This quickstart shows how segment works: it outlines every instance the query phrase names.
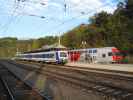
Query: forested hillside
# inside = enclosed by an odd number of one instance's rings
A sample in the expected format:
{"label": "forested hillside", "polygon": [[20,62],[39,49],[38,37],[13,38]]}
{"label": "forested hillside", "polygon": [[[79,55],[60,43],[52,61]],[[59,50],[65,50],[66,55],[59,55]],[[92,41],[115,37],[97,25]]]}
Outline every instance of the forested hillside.
{"label": "forested hillside", "polygon": [[11,38],[9,37],[5,38],[1,38],[0,41],[0,58],[7,57],[11,57],[15,56],[16,52],[21,52],[28,51],[40,48],[44,45],[49,45],[55,43],[57,40],[58,42],[57,37],[48,36],[44,38],[35,39],[23,40],[19,40],[16,38]]}
{"label": "forested hillside", "polygon": [[118,6],[118,7],[113,14],[110,14],[106,12],[101,12],[94,15],[96,16],[92,16],[89,21],[91,23],[88,25],[81,25],[70,31],[62,36],[63,38],[63,40],[62,41],[65,46],[73,48],[74,47],[79,48],[83,46],[81,43],[83,42],[81,41],[86,41],[86,47],[93,47],[110,46],[115,46],[123,50],[125,50],[133,53],[133,0],[126,0],[126,1],[122,3],[121,1]]}
{"label": "forested hillside", "polygon": [[[121,49],[122,50],[127,51],[127,53],[133,54],[133,0],[127,0],[124,2],[120,2],[118,5],[118,7],[113,14],[110,14],[106,12],[101,12],[96,14],[90,18],[88,18],[89,20],[88,19],[89,24],[82,24],[66,33],[61,36],[61,43],[67,47],[70,48],[77,48],[94,47],[113,46],[115,46]],[[16,38],[4,38],[0,39],[0,56],[3,57],[10,57],[14,56],[17,51],[21,52],[29,50],[31,50],[39,48],[43,45],[54,44],[52,43],[58,42],[58,37],[48,36],[46,37],[37,39],[23,40],[19,40]]]}

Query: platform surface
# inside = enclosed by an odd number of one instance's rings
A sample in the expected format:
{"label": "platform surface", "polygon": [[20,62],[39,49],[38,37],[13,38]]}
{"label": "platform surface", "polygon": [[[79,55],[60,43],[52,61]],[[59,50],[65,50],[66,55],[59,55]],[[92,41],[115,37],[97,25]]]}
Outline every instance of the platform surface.
{"label": "platform surface", "polygon": [[131,72],[133,72],[133,64],[93,64],[85,63],[81,63],[77,62],[79,63],[71,62],[73,63],[67,63],[66,65],[70,66],[81,67],[95,68],[100,69],[114,70],[118,71]]}

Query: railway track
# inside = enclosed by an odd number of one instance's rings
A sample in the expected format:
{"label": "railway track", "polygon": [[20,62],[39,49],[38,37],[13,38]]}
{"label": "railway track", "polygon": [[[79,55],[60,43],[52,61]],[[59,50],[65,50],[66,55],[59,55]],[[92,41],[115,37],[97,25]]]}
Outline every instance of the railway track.
{"label": "railway track", "polygon": [[0,64],[0,94],[1,92],[0,96],[0,100],[47,100],[39,94],[29,86],[24,83],[24,82],[20,80],[15,76],[14,75],[13,73],[9,72],[9,70],[8,70]]}
{"label": "railway track", "polygon": [[[92,68],[79,67],[67,66],[55,65],[43,64],[30,62],[29,64],[29,62],[25,62],[26,64],[27,65],[31,66],[32,65],[37,65],[36,67],[34,66],[31,67],[35,68],[33,67],[37,68],[41,68],[39,66],[46,68],[50,70],[55,69],[53,70],[58,70],[58,72],[62,72],[63,69],[63,74],[65,70],[68,74],[74,75],[73,74],[73,73],[77,73],[81,76],[88,78],[98,79],[99,80],[104,82],[102,83],[110,84],[117,87],[123,87],[130,90],[130,89],[133,90],[133,73],[129,72],[117,71],[100,69]],[[128,84],[128,88],[127,86],[126,84]],[[23,63],[21,64],[24,64],[24,61]]]}
{"label": "railway track", "polygon": [[21,63],[22,62],[22,64],[29,64],[40,66],[49,66],[53,68],[67,69],[76,70],[84,71],[95,72],[105,74],[116,75],[114,76],[118,75],[116,76],[122,76],[121,80],[122,79],[124,78],[130,80],[131,79],[132,81],[133,77],[133,72],[128,72],[117,70],[102,69],[94,68],[96,67],[92,68],[86,67],[72,66],[64,65],[63,67],[63,65],[49,64],[42,63],[36,62],[29,62],[25,61],[21,61],[17,63],[19,63],[21,64]]}
{"label": "railway track", "polygon": [[[1,72],[0,74],[0,100],[14,100],[14,99],[11,93],[10,92],[9,88],[7,87],[1,76]],[[0,68],[0,72],[4,71],[3,68]]]}
{"label": "railway track", "polygon": [[113,100],[114,97],[114,99],[119,100],[132,100],[133,94],[132,92],[121,88],[111,86],[106,84],[102,84],[99,82],[89,81],[87,80],[74,77],[71,77],[67,75],[63,75],[58,73],[56,73],[49,71],[47,71],[43,74],[50,76],[54,79],[65,81],[67,81],[69,84],[78,86],[80,89],[84,89],[85,92],[90,92],[91,89],[94,93],[94,90],[97,94],[98,93],[102,95],[105,95],[107,99],[108,98],[112,98],[111,100]]}
{"label": "railway track", "polygon": [[[129,81],[131,86],[133,85],[133,80],[131,76],[132,75],[125,75],[125,72],[124,74],[125,76],[121,76],[121,74],[114,75],[114,74],[111,75],[112,72],[108,74],[107,72],[99,73],[98,71],[81,68],[74,68],[69,66],[45,65],[39,64],[40,67],[34,67],[27,65],[29,66],[22,65],[24,64],[19,64],[19,68],[20,67],[30,71],[36,69],[36,72],[42,74],[52,77],[54,79],[67,82],[69,84],[74,85],[82,89],[87,92],[91,90],[91,91],[95,91],[95,92],[105,96],[107,98],[113,98],[111,99],[106,99],[109,100],[132,100],[133,96],[133,86],[132,88],[128,88],[124,86],[122,87],[121,88],[120,82],[122,82],[122,80],[127,83],[127,81]],[[15,65],[16,66],[18,66],[15,62],[8,62]],[[118,82],[117,84],[113,81],[117,81]],[[111,78],[112,79],[107,79],[107,78]],[[123,83],[121,84],[126,84],[124,83]],[[129,80],[128,78],[129,76]]]}

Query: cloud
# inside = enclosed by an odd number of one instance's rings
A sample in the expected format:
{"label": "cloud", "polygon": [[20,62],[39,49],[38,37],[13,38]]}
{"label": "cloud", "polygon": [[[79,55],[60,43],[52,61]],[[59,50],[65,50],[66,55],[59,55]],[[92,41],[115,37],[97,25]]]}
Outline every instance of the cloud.
{"label": "cloud", "polygon": [[[79,13],[84,11],[85,12],[93,10],[98,11],[104,10],[108,12],[110,12],[114,10],[114,7],[111,6],[112,4],[111,0],[106,0],[106,2],[104,1],[103,3],[103,0],[83,0],[85,1],[79,0],[69,0],[67,3],[69,4],[71,9],[70,9],[72,12]],[[109,9],[107,9],[107,8],[111,8]],[[105,10],[104,8],[105,8],[106,8]]]}
{"label": "cloud", "polygon": [[115,0],[105,0],[107,1],[103,0],[83,0],[85,1],[81,0],[66,0],[67,8],[68,11],[65,13],[68,13],[70,15],[69,18],[71,15],[71,18],[76,19],[88,19],[89,16],[92,16],[96,13],[103,11],[107,11],[109,13],[113,13],[116,8],[116,4],[117,6],[116,2],[113,1]]}

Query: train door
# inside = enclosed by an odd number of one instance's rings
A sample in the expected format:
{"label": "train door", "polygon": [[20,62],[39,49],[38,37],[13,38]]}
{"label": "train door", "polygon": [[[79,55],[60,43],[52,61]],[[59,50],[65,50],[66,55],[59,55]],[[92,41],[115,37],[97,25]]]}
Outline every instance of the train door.
{"label": "train door", "polygon": [[88,54],[88,58],[90,59],[88,59],[90,63],[97,63],[97,55],[98,57],[97,53],[98,55],[98,50],[95,48],[91,49],[89,49],[87,50]]}
{"label": "train door", "polygon": [[56,63],[60,63],[59,58],[59,52],[56,51]]}

